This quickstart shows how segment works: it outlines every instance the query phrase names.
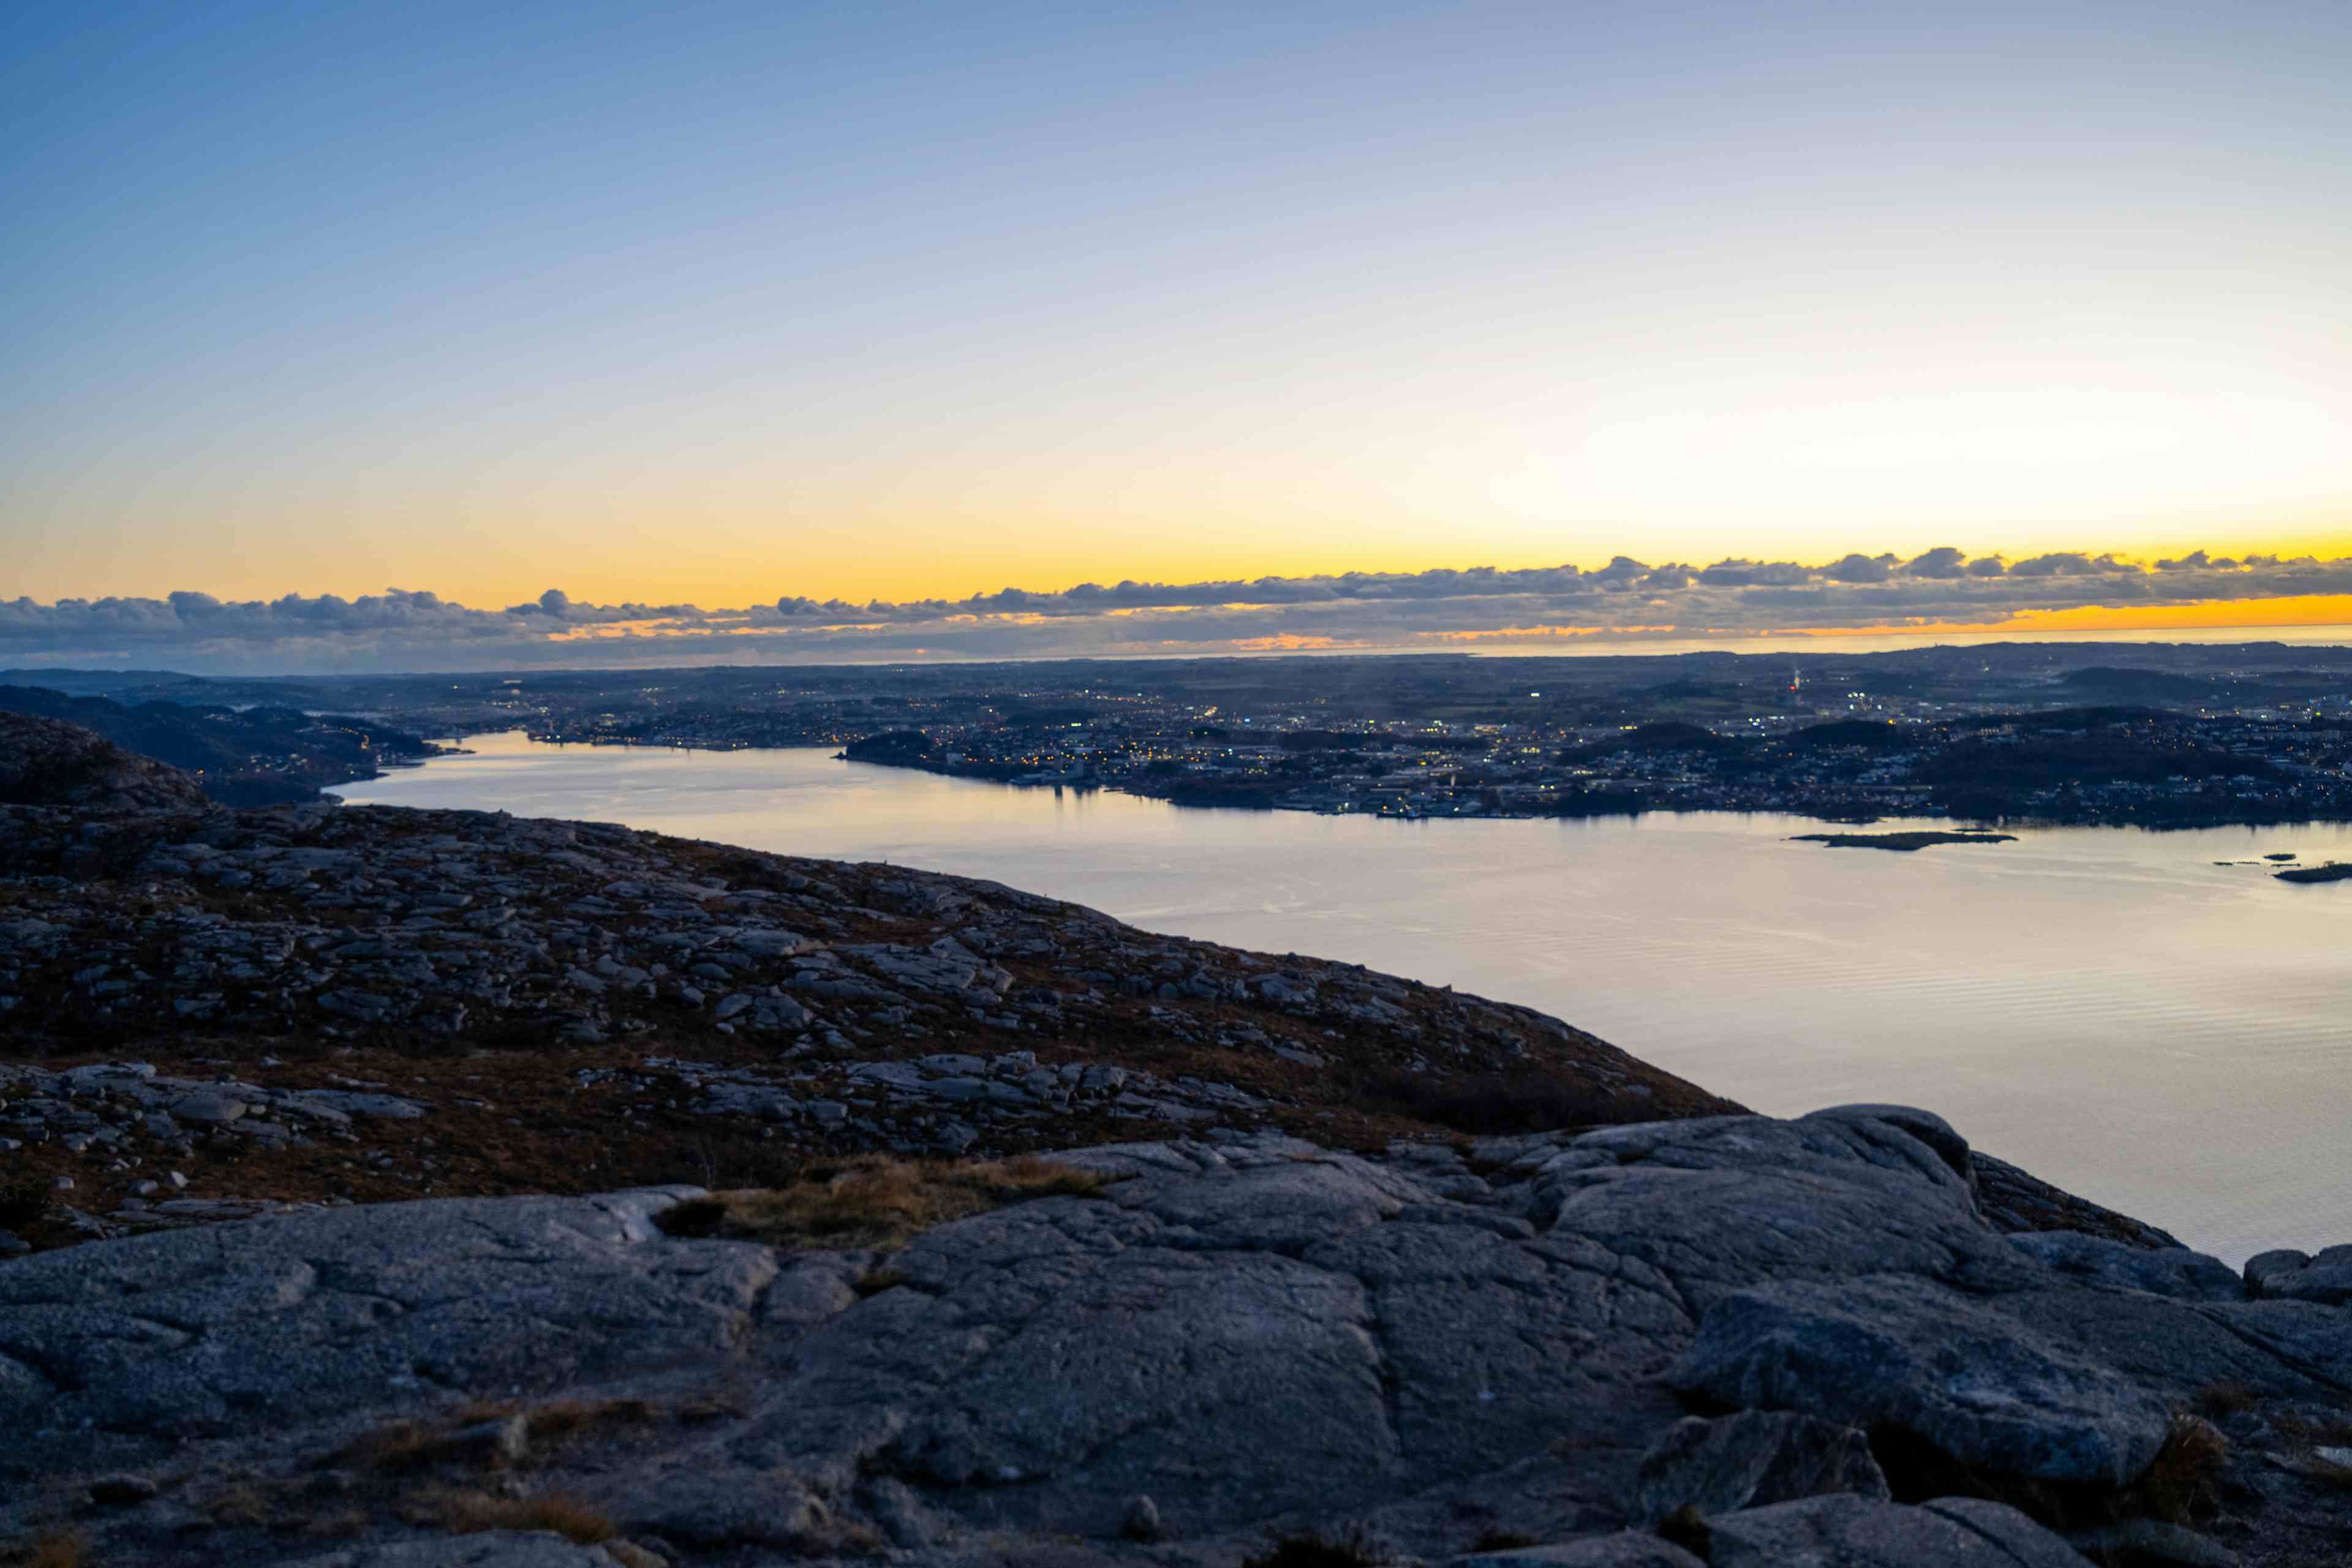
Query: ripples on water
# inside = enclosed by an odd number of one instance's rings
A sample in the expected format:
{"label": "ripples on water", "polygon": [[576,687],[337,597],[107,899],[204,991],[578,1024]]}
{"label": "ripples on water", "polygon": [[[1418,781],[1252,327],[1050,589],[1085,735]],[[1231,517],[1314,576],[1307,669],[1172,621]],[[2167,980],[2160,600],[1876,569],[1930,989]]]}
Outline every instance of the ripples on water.
{"label": "ripples on water", "polygon": [[1979,1146],[2235,1261],[2259,1248],[2352,1240],[2352,1155],[2339,1095],[2352,1060],[2352,884],[2283,885],[2254,866],[2215,866],[2282,849],[2352,860],[2352,830],[2343,826],[2153,834],[2132,829],[2029,829],[2018,843],[1891,853],[1786,842],[1820,825],[1792,816],[1706,814],[1588,821],[1400,822],[1297,814],[1189,810],[1115,795],[1056,795],[836,762],[822,750],[713,752],[536,746],[515,735],[471,738],[475,752],[340,791],[348,800],[593,819],[794,854],[891,862],[991,879],[1090,905],[1143,927],[1246,947],[1339,958],[1541,1008],[1759,1110],[1790,1114],[1844,1100],[1901,1100],[1941,1111]]}

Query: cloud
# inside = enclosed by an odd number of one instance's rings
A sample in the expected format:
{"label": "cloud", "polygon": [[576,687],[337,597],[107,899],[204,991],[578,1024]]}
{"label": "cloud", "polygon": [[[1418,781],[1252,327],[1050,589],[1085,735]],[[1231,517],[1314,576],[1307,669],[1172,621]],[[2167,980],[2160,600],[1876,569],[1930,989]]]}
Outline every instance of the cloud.
{"label": "cloud", "polygon": [[1890,580],[1898,563],[1897,558],[1890,554],[1870,557],[1857,553],[1849,554],[1824,569],[1824,574],[1832,581],[1851,584],[1883,583]]}
{"label": "cloud", "polygon": [[1050,590],[1010,586],[962,599],[856,603],[789,595],[742,608],[576,601],[558,587],[504,609],[475,609],[420,590],[229,602],[193,590],[161,597],[0,601],[0,664],[134,664],[215,674],[905,658],[1202,654],[1294,647],[1408,648],[1618,637],[1731,638],[1789,630],[2002,623],[2024,612],[2246,602],[2280,596],[2352,594],[2352,560],[2212,556],[2202,549],[2158,562],[2153,573],[2113,555],[2058,551],[2011,562],[1946,546],[1910,558],[1855,552],[1824,564],[1727,559],[1703,567],[1617,556],[1597,569],[1475,567],[1160,584],[1131,579]]}

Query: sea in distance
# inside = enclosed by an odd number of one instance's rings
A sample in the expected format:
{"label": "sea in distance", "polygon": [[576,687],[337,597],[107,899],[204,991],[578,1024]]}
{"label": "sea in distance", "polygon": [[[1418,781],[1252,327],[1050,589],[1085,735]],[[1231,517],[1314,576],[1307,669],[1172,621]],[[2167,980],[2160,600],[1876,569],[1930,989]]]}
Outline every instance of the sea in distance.
{"label": "sea in distance", "polygon": [[2264,1247],[2352,1241],[2352,1139],[2345,1131],[2352,1065],[2352,881],[2302,886],[2273,880],[2264,853],[2352,860],[2352,824],[2151,833],[2121,828],[2021,828],[2018,843],[1941,847],[1907,854],[1790,842],[1822,823],[1772,814],[1653,814],[1637,819],[1413,821],[1183,807],[1118,795],[1019,788],[835,760],[830,749],[712,752],[536,744],[516,732],[467,738],[470,752],[335,791],[352,803],[483,809],[604,822],[791,854],[890,863],[982,878],[1088,905],[1144,928],[1239,946],[1344,960],[1542,1009],[1756,1110],[1780,1115],[1864,1100],[1917,1104],[1941,1112],[1979,1148],[2235,1262]]}

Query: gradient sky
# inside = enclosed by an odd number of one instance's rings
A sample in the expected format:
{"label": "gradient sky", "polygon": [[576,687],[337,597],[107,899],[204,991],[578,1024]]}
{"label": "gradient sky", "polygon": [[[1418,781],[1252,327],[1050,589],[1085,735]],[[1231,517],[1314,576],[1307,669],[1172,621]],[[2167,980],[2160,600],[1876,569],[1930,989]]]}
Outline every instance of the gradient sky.
{"label": "gradient sky", "polygon": [[0,37],[2,595],[363,594],[400,585],[488,606],[561,584],[581,601],[914,597],[1078,583],[1739,555],[1827,562],[1848,551],[2346,551],[2352,516],[2352,7],[2337,0],[2228,5],[17,5]]}

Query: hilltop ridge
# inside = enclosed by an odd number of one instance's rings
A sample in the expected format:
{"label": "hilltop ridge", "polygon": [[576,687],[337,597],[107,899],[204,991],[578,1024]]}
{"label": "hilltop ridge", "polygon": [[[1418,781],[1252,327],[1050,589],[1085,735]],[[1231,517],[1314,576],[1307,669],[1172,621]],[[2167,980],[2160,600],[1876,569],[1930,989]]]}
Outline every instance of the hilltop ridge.
{"label": "hilltop ridge", "polygon": [[[1259,953],[1139,931],[1086,908],[966,878],[772,855],[597,825],[331,804],[228,811],[148,763],[155,792],[106,808],[10,806],[0,822],[0,1127],[40,1177],[72,1179],[72,1198],[24,1235],[47,1243],[170,1218],[249,1212],[235,1205],[598,1189],[636,1182],[741,1181],[857,1152],[997,1155],[1113,1138],[1275,1128],[1346,1145],[1721,1112],[1739,1108],[1547,1015],[1322,959]],[[119,767],[119,751],[89,736],[86,754]],[[155,1188],[176,1170],[196,1191]]]}
{"label": "hilltop ridge", "polygon": [[207,798],[199,785],[182,771],[152,758],[135,753],[78,725],[57,719],[0,710],[0,804],[69,807],[95,813],[185,808],[205,805]]}

